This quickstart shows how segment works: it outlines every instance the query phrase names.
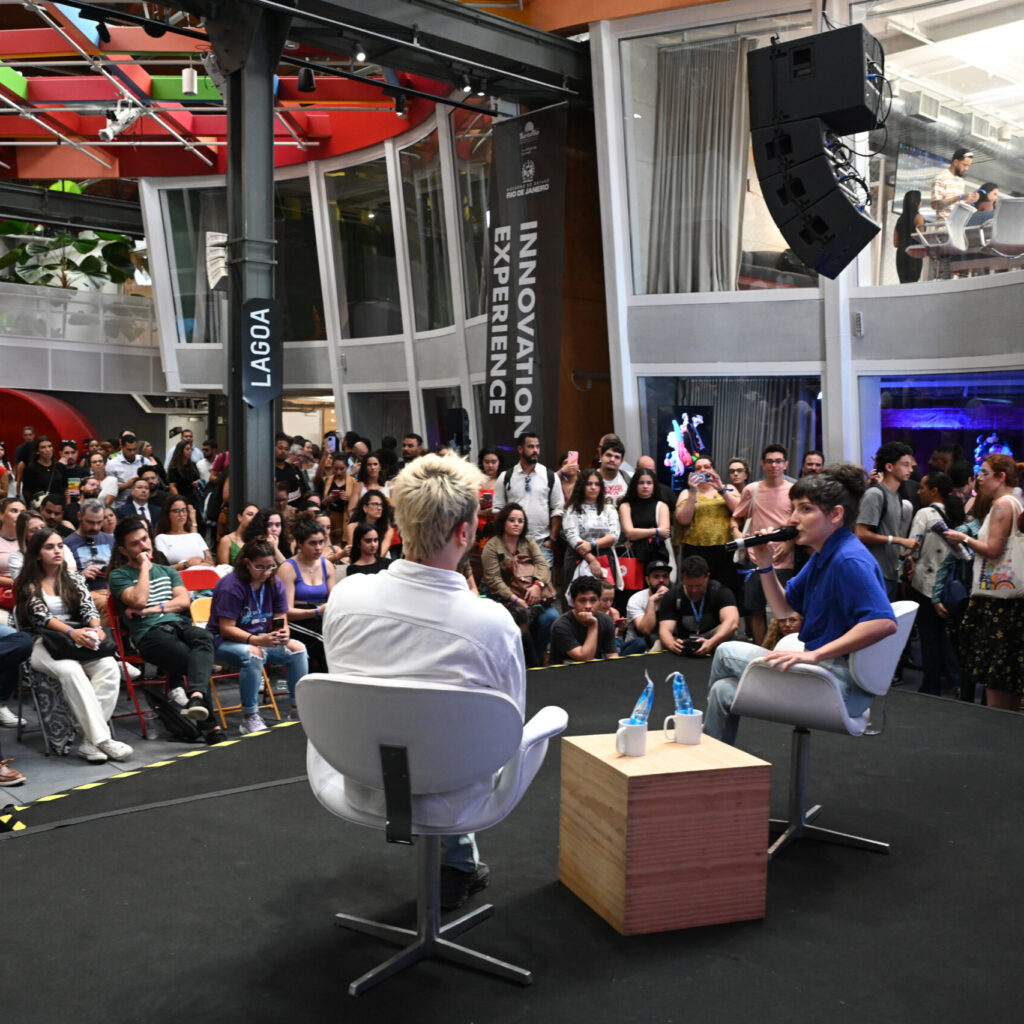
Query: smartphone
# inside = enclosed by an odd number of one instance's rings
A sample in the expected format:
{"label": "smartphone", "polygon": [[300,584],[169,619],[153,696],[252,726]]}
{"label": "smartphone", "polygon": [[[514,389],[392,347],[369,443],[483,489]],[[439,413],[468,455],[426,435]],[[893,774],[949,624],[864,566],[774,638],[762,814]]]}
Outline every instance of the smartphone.
{"label": "smartphone", "polygon": [[567,453],[566,463],[571,464],[578,464],[579,460],[579,452],[575,450],[570,450]]}
{"label": "smartphone", "polygon": [[285,627],[286,621],[285,616],[274,616],[272,620],[272,632],[283,630]]}
{"label": "smartphone", "polygon": [[325,437],[327,450],[332,454],[335,454],[337,450],[337,437],[333,434],[329,434]]}
{"label": "smartphone", "polygon": [[706,472],[699,472],[694,475],[694,479],[699,483],[704,482],[711,482],[712,478],[710,474]]}

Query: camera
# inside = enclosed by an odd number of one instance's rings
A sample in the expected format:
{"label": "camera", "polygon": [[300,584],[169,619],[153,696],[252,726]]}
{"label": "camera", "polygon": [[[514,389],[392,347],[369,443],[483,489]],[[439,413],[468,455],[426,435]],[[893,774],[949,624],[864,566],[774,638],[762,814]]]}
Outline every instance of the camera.
{"label": "camera", "polygon": [[704,472],[699,472],[694,474],[694,480],[699,483],[704,483],[711,482],[712,478],[710,473]]}
{"label": "camera", "polygon": [[692,635],[683,639],[683,654],[692,656],[697,654],[704,641],[703,637],[699,635]]}

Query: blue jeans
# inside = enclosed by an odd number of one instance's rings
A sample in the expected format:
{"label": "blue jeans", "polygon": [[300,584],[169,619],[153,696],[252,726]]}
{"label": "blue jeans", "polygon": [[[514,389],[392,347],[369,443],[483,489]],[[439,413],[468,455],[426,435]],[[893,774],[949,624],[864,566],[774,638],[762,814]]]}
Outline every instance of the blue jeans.
{"label": "blue jeans", "polygon": [[459,835],[448,835],[442,836],[440,841],[441,851],[441,865],[455,868],[468,873],[475,871],[479,862],[474,833]]}
{"label": "blue jeans", "polygon": [[[710,674],[707,712],[705,716],[704,733],[729,744],[735,745],[740,718],[731,712],[739,680],[748,664],[768,653],[765,648],[740,641],[731,641],[719,645],[715,652]],[[851,716],[858,717],[873,703],[874,696],[859,688],[854,682],[849,670],[847,655],[821,662],[819,666],[830,671],[840,682],[846,707]]]}
{"label": "blue jeans", "polygon": [[20,632],[6,625],[0,625],[0,703],[5,703],[12,695],[17,685],[19,667],[31,654],[33,646],[33,637],[25,632]]}
{"label": "blue jeans", "polygon": [[533,641],[537,660],[541,663],[548,646],[551,629],[559,617],[559,611],[553,606],[549,606],[538,613],[531,623],[530,630]]}
{"label": "blue jeans", "polygon": [[262,657],[253,654],[249,644],[224,641],[217,648],[217,659],[226,665],[239,669],[240,702],[245,715],[258,712],[258,697],[264,665],[274,665],[283,664],[287,666],[287,680],[291,699],[294,704],[296,683],[308,672],[308,658],[305,649],[290,652],[285,646],[259,648]]}

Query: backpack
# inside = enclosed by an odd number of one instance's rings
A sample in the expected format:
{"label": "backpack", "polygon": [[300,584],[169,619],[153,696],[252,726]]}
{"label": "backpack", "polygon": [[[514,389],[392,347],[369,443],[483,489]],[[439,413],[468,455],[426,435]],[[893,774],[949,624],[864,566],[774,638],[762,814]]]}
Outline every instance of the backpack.
{"label": "backpack", "polygon": [[196,722],[182,715],[178,706],[172,702],[162,693],[152,686],[141,687],[146,701],[168,733],[170,739],[185,742],[197,742],[203,739],[203,734]]}
{"label": "backpack", "polygon": [[[514,465],[504,473],[502,479],[503,487],[507,496],[507,490],[515,467]],[[554,473],[552,469],[547,468],[547,481],[549,492],[549,502],[550,500],[550,494],[553,490],[554,486]]]}

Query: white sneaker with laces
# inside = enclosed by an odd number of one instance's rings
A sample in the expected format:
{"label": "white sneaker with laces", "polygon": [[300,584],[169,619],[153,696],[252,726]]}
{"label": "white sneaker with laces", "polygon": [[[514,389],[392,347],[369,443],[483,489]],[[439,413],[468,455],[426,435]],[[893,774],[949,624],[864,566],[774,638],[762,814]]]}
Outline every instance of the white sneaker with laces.
{"label": "white sneaker with laces", "polygon": [[249,715],[245,715],[239,729],[242,735],[264,731],[268,729],[267,724],[258,713]]}
{"label": "white sneaker with laces", "polygon": [[138,666],[130,663],[129,662],[126,666],[128,674],[132,681],[136,681],[140,679],[142,675],[142,673]]}
{"label": "white sneaker with laces", "polygon": [[188,703],[188,698],[183,687],[175,687],[170,690],[169,694],[169,698],[171,702],[176,704],[181,707],[185,707]]}
{"label": "white sneaker with laces", "polygon": [[26,725],[25,720],[20,718],[14,713],[9,710],[6,705],[0,705],[0,726],[10,728],[14,728]]}
{"label": "white sneaker with laces", "polygon": [[100,742],[97,747],[112,760],[121,761],[127,760],[133,753],[133,748],[129,745],[111,738]]}
{"label": "white sneaker with laces", "polygon": [[97,747],[88,741],[83,741],[78,749],[79,756],[91,763],[105,763],[108,759],[106,754]]}

